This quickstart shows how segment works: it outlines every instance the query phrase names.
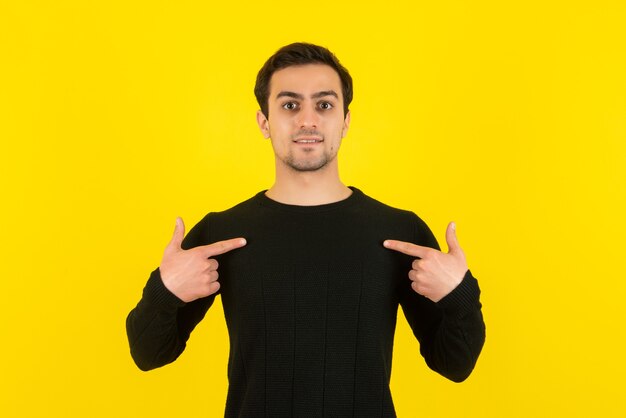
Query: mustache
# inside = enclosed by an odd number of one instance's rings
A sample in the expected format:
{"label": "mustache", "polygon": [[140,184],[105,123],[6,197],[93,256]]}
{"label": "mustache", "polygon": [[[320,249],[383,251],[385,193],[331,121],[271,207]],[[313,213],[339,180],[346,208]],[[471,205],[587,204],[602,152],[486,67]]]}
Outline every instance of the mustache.
{"label": "mustache", "polygon": [[315,129],[302,129],[291,135],[291,140],[295,140],[301,137],[306,137],[311,136],[318,137],[322,139],[324,139],[324,137],[322,133]]}

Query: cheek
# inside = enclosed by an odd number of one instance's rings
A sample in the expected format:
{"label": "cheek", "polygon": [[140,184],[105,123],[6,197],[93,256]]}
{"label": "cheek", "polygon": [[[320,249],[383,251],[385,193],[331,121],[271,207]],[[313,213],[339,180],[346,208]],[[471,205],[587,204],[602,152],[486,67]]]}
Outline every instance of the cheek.
{"label": "cheek", "polygon": [[275,118],[270,121],[269,126],[271,127],[271,131],[277,133],[286,132],[290,130],[293,123],[292,118],[280,117],[282,118]]}
{"label": "cheek", "polygon": [[270,126],[270,137],[274,143],[278,146],[282,146],[287,142],[291,141],[291,129],[283,123],[278,123]]}

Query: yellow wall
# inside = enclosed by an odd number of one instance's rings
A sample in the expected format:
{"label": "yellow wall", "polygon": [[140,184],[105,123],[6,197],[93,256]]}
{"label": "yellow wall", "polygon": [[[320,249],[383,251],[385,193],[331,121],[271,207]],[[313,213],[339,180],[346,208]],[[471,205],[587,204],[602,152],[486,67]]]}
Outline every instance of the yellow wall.
{"label": "yellow wall", "polygon": [[4,417],[109,417],[222,416],[226,390],[227,337],[219,304],[192,336],[187,352],[173,365],[147,374],[136,370],[128,353],[124,324],[126,313],[135,305],[150,271],[157,265],[179,214],[192,226],[208,211],[225,209],[272,184],[273,160],[270,146],[257,131],[252,90],[256,73],[265,59],[283,44],[303,40],[330,46],[350,70],[356,82],[351,129],[340,155],[343,180],[388,203],[415,211],[428,222],[442,242],[447,221],[457,221],[459,237],[481,286],[489,338],[476,370],[466,383],[455,385],[427,370],[403,319],[397,333],[392,386],[399,417],[614,417],[623,416],[625,274],[623,264],[626,202],[626,7],[624,1],[408,1],[365,4],[361,1],[304,2],[116,1],[3,1],[0,5],[0,165],[2,234],[0,304],[0,415]]}

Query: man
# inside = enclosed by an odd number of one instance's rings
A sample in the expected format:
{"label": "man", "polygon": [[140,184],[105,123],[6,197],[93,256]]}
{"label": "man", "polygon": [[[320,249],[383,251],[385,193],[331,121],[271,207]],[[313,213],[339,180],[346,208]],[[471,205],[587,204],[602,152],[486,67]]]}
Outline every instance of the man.
{"label": "man", "polygon": [[426,224],[411,212],[391,208],[340,182],[337,153],[350,124],[351,76],[330,51],[316,45],[298,43],[283,47],[265,63],[258,75],[255,92],[261,108],[256,117],[261,133],[271,141],[275,156],[276,181],[271,188],[226,211],[207,215],[185,237],[182,219],[177,219],[173,238],[165,250],[160,267],[152,273],[138,306],[128,315],[127,328],[132,357],[143,371],[173,362],[183,351],[190,333],[211,306],[217,293],[221,296],[230,339],[229,386],[225,415],[229,417],[395,417],[389,385],[397,310],[400,304],[430,368],[454,381],[462,381],[472,372],[484,342],[484,329],[477,281],[471,276],[452,223],[445,234],[450,252],[442,253]]}

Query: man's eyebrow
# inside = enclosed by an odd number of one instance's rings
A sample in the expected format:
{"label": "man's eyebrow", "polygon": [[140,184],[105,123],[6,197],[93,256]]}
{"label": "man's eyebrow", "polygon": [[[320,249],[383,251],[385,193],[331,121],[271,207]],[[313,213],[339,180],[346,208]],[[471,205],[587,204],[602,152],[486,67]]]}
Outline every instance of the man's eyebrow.
{"label": "man's eyebrow", "polygon": [[282,97],[288,97],[298,99],[300,100],[304,99],[304,96],[300,94],[294,92],[286,91],[282,91],[278,93],[276,97],[278,99]]}
{"label": "man's eyebrow", "polygon": [[[321,98],[327,96],[332,96],[338,99],[339,97],[337,93],[333,90],[329,90],[325,91],[315,92],[310,98],[316,99]],[[289,91],[282,91],[277,94],[276,98],[278,99],[282,97],[288,97],[296,99],[303,100],[304,96],[301,94]]]}
{"label": "man's eyebrow", "polygon": [[338,94],[333,90],[329,90],[327,91],[321,91],[316,93],[311,96],[314,100],[315,99],[327,96],[332,96],[338,99]]}

